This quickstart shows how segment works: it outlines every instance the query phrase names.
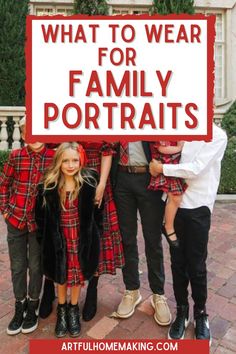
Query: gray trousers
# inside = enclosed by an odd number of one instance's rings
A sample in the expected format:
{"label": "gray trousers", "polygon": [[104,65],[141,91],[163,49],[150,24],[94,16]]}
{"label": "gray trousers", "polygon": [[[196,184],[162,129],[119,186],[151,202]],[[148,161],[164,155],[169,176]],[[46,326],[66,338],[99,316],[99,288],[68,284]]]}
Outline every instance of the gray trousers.
{"label": "gray trousers", "polygon": [[[14,294],[17,301],[22,300],[28,295],[31,299],[38,299],[40,294],[42,283],[42,277],[40,257],[40,246],[36,238],[36,233],[34,232],[29,233],[27,228],[20,230],[11,225],[8,221],[6,221],[8,233],[7,236],[8,245],[11,271],[13,287]],[[27,287],[27,274],[29,268],[29,282]]]}

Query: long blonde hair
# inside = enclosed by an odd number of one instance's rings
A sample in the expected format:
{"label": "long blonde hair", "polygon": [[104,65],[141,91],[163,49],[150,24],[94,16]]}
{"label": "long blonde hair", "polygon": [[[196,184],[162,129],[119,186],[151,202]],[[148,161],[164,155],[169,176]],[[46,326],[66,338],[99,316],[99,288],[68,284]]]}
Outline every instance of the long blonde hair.
{"label": "long blonde hair", "polygon": [[65,178],[61,170],[62,160],[63,153],[68,149],[72,149],[78,152],[80,156],[80,168],[78,172],[73,176],[75,185],[74,190],[70,192],[69,199],[72,203],[77,197],[82,186],[85,181],[91,184],[91,176],[89,176],[89,173],[85,174],[84,173],[82,177],[81,171],[83,167],[83,160],[80,153],[81,145],[75,142],[67,142],[61,144],[57,149],[55,154],[51,165],[46,172],[43,180],[44,190],[48,190],[52,189],[57,188],[59,195],[62,208],[65,209],[65,205],[66,193],[64,186],[65,186]]}

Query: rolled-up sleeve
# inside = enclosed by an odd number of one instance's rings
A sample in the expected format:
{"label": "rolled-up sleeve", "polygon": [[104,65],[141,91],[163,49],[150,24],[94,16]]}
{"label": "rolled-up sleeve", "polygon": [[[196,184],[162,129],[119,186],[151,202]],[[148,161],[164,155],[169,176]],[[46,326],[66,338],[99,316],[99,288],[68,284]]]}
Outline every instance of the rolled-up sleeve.
{"label": "rolled-up sleeve", "polygon": [[110,143],[104,142],[101,147],[100,151],[102,155],[102,156],[106,156],[115,155],[116,153],[116,144],[114,143]]}
{"label": "rolled-up sleeve", "polygon": [[191,179],[195,178],[201,174],[205,172],[205,170],[209,168],[213,162],[217,159],[222,159],[227,143],[227,138],[226,134],[222,132],[221,136],[219,138],[208,143],[204,143],[197,154],[194,157],[192,161],[184,163],[180,162],[180,164],[172,165],[174,164],[163,164],[163,174],[167,176],[184,178]]}

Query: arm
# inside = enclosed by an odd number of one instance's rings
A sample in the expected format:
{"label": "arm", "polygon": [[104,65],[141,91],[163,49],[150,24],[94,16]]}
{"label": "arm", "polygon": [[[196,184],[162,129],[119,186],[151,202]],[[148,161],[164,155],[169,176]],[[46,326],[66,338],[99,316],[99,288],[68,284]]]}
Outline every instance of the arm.
{"label": "arm", "polygon": [[111,167],[112,160],[112,156],[102,156],[101,159],[101,170],[99,183],[96,189],[96,191],[95,200],[99,208],[101,205],[103,196],[107,181]]}
{"label": "arm", "polygon": [[15,171],[14,168],[13,155],[11,154],[8,161],[5,163],[3,171],[0,178],[0,210],[4,217],[5,218],[7,217],[9,201],[10,191],[11,186],[13,182],[13,179]]}
{"label": "arm", "polygon": [[112,157],[114,153],[114,151],[110,145],[106,144],[105,145],[102,149],[101,164],[101,169],[99,182],[97,187],[96,190],[95,200],[98,205],[99,209],[100,207],[102,202],[103,196],[107,181],[110,172],[112,161]]}
{"label": "arm", "polygon": [[227,143],[227,139],[226,134],[222,134],[219,138],[212,141],[208,143],[203,144],[201,148],[194,158],[191,162],[176,164],[178,165],[166,165],[168,164],[163,165],[163,173],[167,176],[172,176],[190,179],[196,178],[207,170],[216,159],[222,159]]}

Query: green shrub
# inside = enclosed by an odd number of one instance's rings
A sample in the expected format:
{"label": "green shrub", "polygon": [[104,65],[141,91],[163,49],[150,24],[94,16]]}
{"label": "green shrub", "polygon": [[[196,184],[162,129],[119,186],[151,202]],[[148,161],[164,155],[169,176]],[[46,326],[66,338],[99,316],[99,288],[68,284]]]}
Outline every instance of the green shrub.
{"label": "green shrub", "polygon": [[5,106],[22,106],[25,102],[25,90],[24,86],[25,82],[25,55],[24,51],[25,43],[25,28],[26,16],[28,13],[28,6],[29,0],[22,0],[18,1],[14,0],[0,0],[0,79],[0,105]]}
{"label": "green shrub", "polygon": [[224,115],[221,125],[224,130],[226,130],[229,139],[230,138],[236,135],[236,101],[235,101]]}
{"label": "green shrub", "polygon": [[156,13],[163,15],[166,15],[174,13],[178,14],[182,13],[193,14],[194,12],[194,0],[154,0],[153,3],[151,10],[151,13],[155,14]]}
{"label": "green shrub", "polygon": [[0,173],[2,172],[3,168],[3,167],[9,156],[10,152],[8,149],[8,151],[4,151],[0,150]]}
{"label": "green shrub", "polygon": [[222,128],[226,131],[228,138],[229,139],[225,154],[222,162],[221,179],[218,193],[225,194],[236,194],[236,100],[230,107],[223,117],[221,124]]}
{"label": "green shrub", "polygon": [[91,1],[85,0],[74,0],[74,13],[77,14],[81,14],[93,16],[96,15],[108,15],[109,9],[106,0],[89,0]]}
{"label": "green shrub", "polygon": [[221,174],[220,186],[219,187],[218,193],[223,194],[235,194],[236,192],[236,136],[234,136],[229,139],[228,143],[222,163]]}

